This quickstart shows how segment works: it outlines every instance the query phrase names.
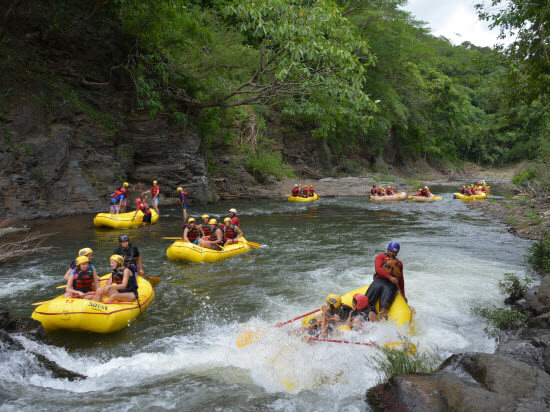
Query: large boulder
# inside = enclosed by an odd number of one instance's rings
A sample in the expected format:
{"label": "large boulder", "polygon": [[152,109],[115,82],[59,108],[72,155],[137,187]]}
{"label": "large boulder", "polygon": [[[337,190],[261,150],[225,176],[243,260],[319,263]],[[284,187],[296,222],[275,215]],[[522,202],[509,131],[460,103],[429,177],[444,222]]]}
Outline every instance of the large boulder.
{"label": "large boulder", "polygon": [[550,375],[536,368],[503,356],[480,353],[455,354],[445,361],[434,374],[400,375],[367,391],[367,398],[374,410],[414,410],[431,411],[470,410],[483,411],[506,410],[540,411],[550,409]]}

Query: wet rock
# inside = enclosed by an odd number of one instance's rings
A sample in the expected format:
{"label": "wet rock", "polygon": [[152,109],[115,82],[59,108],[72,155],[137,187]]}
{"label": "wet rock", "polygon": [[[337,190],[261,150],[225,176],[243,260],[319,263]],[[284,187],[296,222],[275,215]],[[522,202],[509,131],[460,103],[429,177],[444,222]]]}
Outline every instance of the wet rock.
{"label": "wet rock", "polygon": [[550,329],[550,312],[543,314],[530,319],[527,324],[529,328],[531,328]]}
{"label": "wet rock", "polygon": [[550,374],[525,364],[503,356],[479,353],[468,353],[450,356],[434,374],[403,375],[392,378],[388,382],[369,389],[366,399],[375,410],[426,410],[437,411],[460,410],[492,411],[497,410],[548,410],[550,406]]}
{"label": "wet rock", "polygon": [[2,330],[0,330],[0,347],[4,350],[22,350],[23,346],[18,342],[13,339],[10,334]]}
{"label": "wet rock", "polygon": [[67,379],[70,381],[78,380],[82,379],[86,379],[86,376],[66,369],[60,366],[55,362],[36,352],[32,352],[43,368],[50,371],[52,373],[52,377],[62,379]]}
{"label": "wet rock", "polygon": [[509,338],[504,342],[500,342],[496,351],[496,354],[508,357],[517,361],[526,363],[526,364],[539,369],[544,370],[542,356],[543,348],[536,346],[533,342],[514,338]]}
{"label": "wet rock", "polygon": [[542,280],[538,288],[536,295],[531,304],[534,310],[539,314],[543,313],[550,312],[550,276],[545,276]]}

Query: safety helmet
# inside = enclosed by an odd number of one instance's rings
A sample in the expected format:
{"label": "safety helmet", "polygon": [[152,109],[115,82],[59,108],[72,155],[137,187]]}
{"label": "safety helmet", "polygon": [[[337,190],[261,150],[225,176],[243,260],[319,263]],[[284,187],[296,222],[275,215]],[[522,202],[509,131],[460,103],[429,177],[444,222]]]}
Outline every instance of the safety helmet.
{"label": "safety helmet", "polygon": [[236,215],[237,214],[237,210],[233,208],[232,207],[229,211],[230,213],[234,213]]}
{"label": "safety helmet", "polygon": [[201,220],[202,218],[203,220],[210,217],[208,214],[204,214],[201,216]]}
{"label": "safety helmet", "polygon": [[209,220],[208,224],[212,225],[216,225],[217,224],[217,220],[213,218]]}
{"label": "safety helmet", "polygon": [[318,323],[318,321],[315,315],[310,315],[306,317],[305,317],[302,322],[302,326],[307,327],[312,327],[317,325]]}
{"label": "safety helmet", "polygon": [[129,187],[129,183],[128,182],[124,182],[123,185],[123,187]]}
{"label": "safety helmet", "polygon": [[89,262],[89,258],[86,256],[80,256],[76,258],[76,264],[79,265],[84,264],[82,263],[87,263]]}
{"label": "safety helmet", "polygon": [[136,198],[136,200],[135,200],[137,204],[143,203],[142,202],[141,198]]}
{"label": "safety helmet", "polygon": [[339,308],[341,305],[341,297],[335,294],[329,294],[326,298],[327,303],[335,308]]}
{"label": "safety helmet", "polygon": [[124,187],[123,186],[120,190],[121,193],[125,194],[127,191],[128,190]]}
{"label": "safety helmet", "polygon": [[182,187],[178,187],[177,190],[178,192],[182,192],[183,190],[183,188]]}
{"label": "safety helmet", "polygon": [[374,185],[371,187],[376,188],[376,184],[372,184]]}
{"label": "safety helmet", "polygon": [[424,190],[425,188],[426,190],[430,188],[428,186],[424,186]]}
{"label": "safety helmet", "polygon": [[384,187],[382,186],[380,186],[379,189],[384,189]]}
{"label": "safety helmet", "polygon": [[225,217],[224,220],[224,222],[230,222],[231,220],[231,218],[227,217]]}
{"label": "safety helmet", "polygon": [[298,187],[300,185],[296,184],[295,183],[294,187]]}
{"label": "safety helmet", "polygon": [[311,183],[310,187],[314,187],[313,183],[312,185]]}
{"label": "safety helmet", "polygon": [[367,307],[369,303],[369,300],[364,294],[358,293],[353,296],[353,305],[354,309],[361,310]]}
{"label": "safety helmet", "polygon": [[235,217],[231,219],[231,223],[234,224],[238,224],[239,222],[237,218]]}
{"label": "safety helmet", "polygon": [[116,261],[121,267],[124,263],[124,257],[120,255],[116,254],[115,254],[110,257],[110,260],[113,260]]}
{"label": "safety helmet", "polygon": [[192,217],[188,219],[188,223],[196,222],[195,218],[192,218]]}
{"label": "safety helmet", "polygon": [[130,240],[128,235],[124,234],[123,234],[119,236],[119,243],[121,243],[125,241],[129,241]]}
{"label": "safety helmet", "polygon": [[391,189],[391,186],[386,187],[389,188]]}
{"label": "safety helmet", "polygon": [[155,180],[153,182],[154,185],[158,184],[158,182],[159,181]]}
{"label": "safety helmet", "polygon": [[388,245],[387,250],[396,251],[394,252],[399,252],[400,248],[400,244],[399,243],[395,241],[391,241]]}
{"label": "safety helmet", "polygon": [[85,256],[91,253],[93,253],[93,250],[90,248],[82,248],[84,249],[80,249],[78,253],[79,256]]}
{"label": "safety helmet", "polygon": [[352,330],[350,326],[346,324],[343,324],[339,326],[334,330],[336,331],[338,336],[343,336],[345,333],[345,331],[350,331]]}

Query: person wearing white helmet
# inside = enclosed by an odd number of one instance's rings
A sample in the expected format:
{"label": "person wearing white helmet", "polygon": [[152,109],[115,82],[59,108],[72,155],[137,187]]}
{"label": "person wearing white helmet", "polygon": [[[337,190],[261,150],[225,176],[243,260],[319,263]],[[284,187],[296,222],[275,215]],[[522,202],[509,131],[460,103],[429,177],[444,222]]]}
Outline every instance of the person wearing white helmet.
{"label": "person wearing white helmet", "polygon": [[433,195],[430,191],[428,186],[424,186],[424,188],[420,189],[418,193],[418,196],[427,197],[433,197]]}
{"label": "person wearing white helmet", "polygon": [[292,190],[292,196],[296,197],[299,196],[300,192],[300,186],[297,184],[295,184],[293,189]]}
{"label": "person wearing white helmet", "polygon": [[[240,223],[237,217],[236,218],[237,212],[238,211],[234,208],[231,208],[229,211],[229,216],[231,219],[233,224],[235,224],[238,226],[240,226]],[[236,222],[233,220],[236,219],[237,219]],[[233,223],[234,221],[235,223]]]}

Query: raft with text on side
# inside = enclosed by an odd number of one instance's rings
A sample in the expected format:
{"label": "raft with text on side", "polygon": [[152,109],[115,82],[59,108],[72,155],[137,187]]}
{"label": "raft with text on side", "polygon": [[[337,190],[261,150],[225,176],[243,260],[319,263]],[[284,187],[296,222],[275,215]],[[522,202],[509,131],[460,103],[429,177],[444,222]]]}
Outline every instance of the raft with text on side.
{"label": "raft with text on side", "polygon": [[306,197],[296,196],[286,195],[289,202],[306,202],[319,200],[320,198],[317,193],[313,193],[315,194],[312,196]]}
{"label": "raft with text on side", "polygon": [[[135,211],[124,213],[115,214],[105,213],[99,213],[95,216],[94,221],[94,225],[98,227],[104,226],[114,228],[129,228],[143,225],[143,213],[140,209],[133,220],[132,218],[134,215]],[[153,208],[151,208],[151,224],[155,224],[158,220],[159,216]]]}
{"label": "raft with text on side", "polygon": [[488,198],[486,193],[471,195],[464,195],[460,193],[455,193],[453,194],[453,198],[455,198],[465,200],[484,199]]}
{"label": "raft with text on side", "polygon": [[[47,332],[62,329],[102,333],[111,333],[127,327],[139,314],[149,306],[155,296],[151,283],[140,276],[136,276],[138,285],[138,302],[114,302],[110,303],[100,302],[78,298],[67,298],[62,295],[51,300],[44,302],[35,309],[31,317],[41,322],[43,327]],[[106,280],[110,274],[100,278]]]}
{"label": "raft with text on side", "polygon": [[[407,333],[411,334],[414,330],[413,323],[414,311],[408,304],[399,291],[389,309],[388,316],[388,322],[393,323],[399,328],[407,327]],[[369,286],[367,285],[347,293],[341,296],[342,304],[352,308],[353,296],[358,293],[365,294]],[[316,318],[322,314],[320,310],[302,319],[302,326],[308,326],[312,318]],[[377,301],[375,305],[376,310],[380,313],[379,305],[379,301]]]}
{"label": "raft with text on side", "polygon": [[182,240],[178,240],[168,247],[166,254],[169,259],[176,260],[185,260],[196,263],[204,262],[211,263],[232,257],[238,254],[246,252],[250,250],[250,246],[244,237],[240,237],[238,243],[228,245],[223,247],[222,250],[215,250],[202,247]]}
{"label": "raft with text on side", "polygon": [[406,200],[407,196],[406,192],[402,192],[392,195],[376,196],[372,195],[370,196],[370,200],[374,202],[398,201]]}
{"label": "raft with text on side", "polygon": [[424,196],[412,195],[413,196],[408,196],[408,198],[415,202],[431,203],[437,200],[441,200],[443,198],[439,196],[434,196],[428,197]]}

